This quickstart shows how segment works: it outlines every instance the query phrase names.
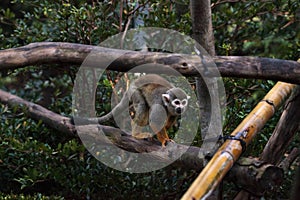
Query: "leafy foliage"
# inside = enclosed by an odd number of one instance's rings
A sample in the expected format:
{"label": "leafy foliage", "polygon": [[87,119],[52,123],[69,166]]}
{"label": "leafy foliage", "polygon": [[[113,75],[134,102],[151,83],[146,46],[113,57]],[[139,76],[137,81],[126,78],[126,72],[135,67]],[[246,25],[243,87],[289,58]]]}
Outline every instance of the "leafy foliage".
{"label": "leafy foliage", "polygon": [[224,3],[220,4],[216,3],[213,9],[213,19],[217,41],[216,39],[216,44],[219,50],[219,54],[238,55],[251,55],[285,59],[298,60],[300,48],[299,21],[300,17],[299,8],[299,2],[295,1],[276,1],[276,4],[272,1],[256,2],[258,1],[246,1],[248,2]]}
{"label": "leafy foliage", "polygon": [[[78,138],[70,138],[47,128],[42,122],[28,119],[22,111],[0,104],[0,193],[0,199],[96,199],[100,197],[118,199],[135,199],[143,197],[150,199],[164,198],[179,199],[195,177],[197,173],[169,167],[158,171],[146,174],[130,174],[121,172],[108,168],[93,158],[85,149]],[[127,24],[130,28],[140,26],[153,26],[173,29],[191,35],[191,23],[188,5],[189,0],[171,1],[128,1],[122,6],[119,1],[77,0],[52,1],[48,0],[5,0],[0,2],[0,31],[1,49],[21,46],[32,42],[49,41],[70,42],[97,45],[110,36],[124,30]],[[299,1],[294,0],[282,1],[234,1],[212,1],[213,21],[217,54],[222,55],[252,55],[297,60],[300,52]],[[57,66],[36,66],[10,71],[1,71],[0,88],[42,105],[56,112],[69,116],[71,112],[71,93],[77,67]],[[227,112],[224,128],[224,133],[229,133],[250,111],[253,107],[273,85],[272,81],[251,80],[224,78],[227,95]],[[117,74],[108,74],[107,79],[100,83],[97,92],[97,109],[101,115],[110,109],[111,84],[116,80]],[[276,124],[277,116],[264,129],[248,151],[249,155],[259,155]],[[287,180],[281,189],[272,195],[287,198],[290,192],[286,189],[290,186],[294,171],[290,170]],[[299,146],[299,138],[293,144]]]}

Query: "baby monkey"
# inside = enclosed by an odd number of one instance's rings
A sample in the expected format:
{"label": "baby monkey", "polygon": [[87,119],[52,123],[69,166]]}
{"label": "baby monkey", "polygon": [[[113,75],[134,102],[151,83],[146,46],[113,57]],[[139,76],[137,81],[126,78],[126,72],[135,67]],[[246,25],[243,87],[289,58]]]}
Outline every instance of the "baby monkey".
{"label": "baby monkey", "polygon": [[[179,116],[184,113],[187,108],[189,96],[181,89],[176,87],[160,76],[155,74],[148,74],[140,77],[131,84],[129,88],[125,93],[119,104],[114,107],[110,113],[97,119],[100,124],[107,121],[123,111],[129,106],[131,120],[132,134],[135,138],[152,138],[154,134],[157,134],[157,139],[161,142],[163,147],[167,144],[165,143],[172,141],[167,134],[167,130],[175,124]],[[146,132],[142,132],[142,128],[148,125],[152,128],[153,133]]]}

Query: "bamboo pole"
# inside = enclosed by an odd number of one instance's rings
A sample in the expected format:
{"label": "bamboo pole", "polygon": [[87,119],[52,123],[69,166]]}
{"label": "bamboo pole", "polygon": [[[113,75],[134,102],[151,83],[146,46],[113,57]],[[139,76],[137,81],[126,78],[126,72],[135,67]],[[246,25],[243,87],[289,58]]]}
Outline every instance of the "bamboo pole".
{"label": "bamboo pole", "polygon": [[218,185],[227,173],[231,168],[236,160],[238,159],[245,148],[250,142],[253,138],[263,127],[268,120],[274,115],[275,111],[280,105],[284,100],[291,92],[295,86],[295,85],[287,83],[278,82],[267,94],[264,98],[242,122],[232,133],[225,141],[196,179],[182,198],[182,200],[189,200],[204,199],[210,195]]}

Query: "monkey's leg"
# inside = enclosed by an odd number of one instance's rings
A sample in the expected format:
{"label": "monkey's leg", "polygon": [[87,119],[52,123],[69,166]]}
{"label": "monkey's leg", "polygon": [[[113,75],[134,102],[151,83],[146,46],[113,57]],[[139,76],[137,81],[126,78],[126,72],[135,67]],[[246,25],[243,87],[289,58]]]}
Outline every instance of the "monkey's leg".
{"label": "monkey's leg", "polygon": [[153,134],[146,132],[142,132],[142,127],[140,126],[132,120],[131,122],[132,130],[132,136],[138,139],[150,138],[150,140],[153,136]]}
{"label": "monkey's leg", "polygon": [[170,139],[165,128],[162,129],[164,130],[162,130],[157,133],[157,137],[160,142],[161,142],[163,147],[165,147],[166,143],[169,142],[175,142],[171,139]]}
{"label": "monkey's leg", "polygon": [[145,132],[142,132],[142,127],[147,125],[149,121],[149,109],[146,102],[144,98],[139,91],[135,91],[132,95],[132,100],[134,111],[134,116],[131,122],[132,132],[132,136],[139,139],[148,138],[152,138],[153,136],[153,134]]}
{"label": "monkey's leg", "polygon": [[151,128],[157,135],[158,140],[161,142],[163,147],[165,146],[167,142],[171,142],[174,141],[170,139],[167,133],[167,128],[170,120],[168,119],[170,118],[167,114],[165,108],[159,104],[155,104],[153,105],[152,105],[149,118]]}

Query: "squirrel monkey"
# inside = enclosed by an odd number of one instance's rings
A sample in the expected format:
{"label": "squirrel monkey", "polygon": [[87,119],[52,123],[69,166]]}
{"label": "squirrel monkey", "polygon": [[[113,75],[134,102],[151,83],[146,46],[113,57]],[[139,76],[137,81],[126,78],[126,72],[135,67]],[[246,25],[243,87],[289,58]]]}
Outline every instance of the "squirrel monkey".
{"label": "squirrel monkey", "polygon": [[140,77],[131,84],[129,88],[125,93],[119,104],[114,107],[110,113],[97,119],[100,124],[109,120],[115,115],[121,113],[125,108],[129,106],[130,114],[131,118],[132,136],[139,139],[146,138],[152,138],[154,134],[147,132],[142,132],[142,127],[149,125],[154,133],[162,144],[162,146],[165,146],[167,142],[172,141],[167,134],[167,130],[175,124],[178,117],[179,116],[184,113],[187,108],[189,96],[180,88],[175,87],[166,80],[160,76],[155,74],[148,74]]}

